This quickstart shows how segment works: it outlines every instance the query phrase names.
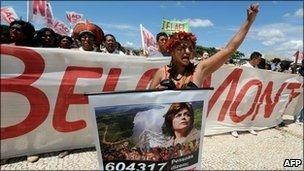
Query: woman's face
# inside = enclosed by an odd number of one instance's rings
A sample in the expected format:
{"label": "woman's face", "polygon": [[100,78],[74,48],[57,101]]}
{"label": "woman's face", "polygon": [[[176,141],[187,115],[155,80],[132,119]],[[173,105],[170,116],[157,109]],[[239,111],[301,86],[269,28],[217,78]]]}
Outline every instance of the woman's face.
{"label": "woman's face", "polygon": [[188,63],[189,65],[191,59],[193,59],[194,55],[194,49],[193,44],[189,41],[185,41],[185,40],[181,42],[180,45],[175,46],[172,52],[173,61],[176,65],[181,66],[188,66]]}
{"label": "woman's face", "polygon": [[68,38],[64,37],[66,38],[61,39],[60,44],[60,48],[70,49],[71,47],[71,43],[73,42],[70,42]]}
{"label": "woman's face", "polygon": [[12,41],[13,42],[17,42],[25,40],[26,36],[25,35],[22,31],[21,26],[17,25],[13,25],[10,29],[10,38]]}
{"label": "woman's face", "polygon": [[55,38],[50,31],[45,31],[41,37],[42,43],[45,47],[53,46],[55,42]]}
{"label": "woman's face", "polygon": [[189,109],[183,108],[185,109],[180,110],[173,118],[172,122],[173,130],[187,130],[189,128],[190,124],[190,114],[188,110]]}
{"label": "woman's face", "polygon": [[85,33],[81,35],[80,40],[81,38],[81,43],[83,47],[83,49],[88,50],[93,49],[94,41],[95,40],[93,35],[88,33]]}
{"label": "woman's face", "polygon": [[115,51],[116,47],[116,40],[111,36],[107,36],[105,39],[105,45],[109,53],[110,52],[111,53]]}

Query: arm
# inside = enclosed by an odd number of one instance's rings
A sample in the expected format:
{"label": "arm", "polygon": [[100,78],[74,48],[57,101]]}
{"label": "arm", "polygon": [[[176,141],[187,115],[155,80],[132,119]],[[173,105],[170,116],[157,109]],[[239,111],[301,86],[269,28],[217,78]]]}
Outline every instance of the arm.
{"label": "arm", "polygon": [[222,66],[225,62],[230,56],[232,54],[236,51],[243,41],[251,26],[254,21],[256,16],[258,12],[259,5],[257,4],[252,4],[247,10],[247,19],[236,34],[230,41],[226,46],[226,47],[215,54],[209,58],[200,62],[197,67],[198,71],[202,73],[198,74],[202,79],[202,75],[208,75],[212,73]]}
{"label": "arm", "polygon": [[152,81],[149,87],[149,89],[156,89],[156,88],[160,83],[163,76],[163,71],[164,73],[163,68],[160,68],[154,75],[152,79]]}

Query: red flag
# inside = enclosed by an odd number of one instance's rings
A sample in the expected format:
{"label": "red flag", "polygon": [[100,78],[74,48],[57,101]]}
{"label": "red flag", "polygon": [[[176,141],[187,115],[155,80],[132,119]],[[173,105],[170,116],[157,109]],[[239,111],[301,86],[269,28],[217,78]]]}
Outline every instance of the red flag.
{"label": "red flag", "polygon": [[11,7],[1,7],[1,22],[9,24],[17,19],[18,19],[18,18],[13,8]]}

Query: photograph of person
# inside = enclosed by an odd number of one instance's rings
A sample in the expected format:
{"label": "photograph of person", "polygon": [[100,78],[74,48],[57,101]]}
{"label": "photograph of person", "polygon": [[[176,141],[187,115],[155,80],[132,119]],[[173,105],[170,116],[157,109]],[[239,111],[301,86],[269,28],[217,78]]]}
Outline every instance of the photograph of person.
{"label": "photograph of person", "polygon": [[173,103],[167,112],[164,117],[165,119],[162,129],[164,135],[167,136],[171,137],[167,143],[167,146],[175,146],[179,144],[190,142],[195,140],[196,142],[199,138],[199,131],[195,128],[194,127],[194,113],[192,105],[189,103]]}

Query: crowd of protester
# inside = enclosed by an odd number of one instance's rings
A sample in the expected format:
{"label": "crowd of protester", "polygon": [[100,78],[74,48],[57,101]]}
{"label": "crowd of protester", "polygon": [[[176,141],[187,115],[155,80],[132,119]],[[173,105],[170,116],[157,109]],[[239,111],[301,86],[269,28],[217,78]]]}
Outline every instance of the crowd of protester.
{"label": "crowd of protester", "polygon": [[191,141],[185,143],[174,145],[176,146],[162,147],[149,147],[142,149],[138,147],[129,147],[116,145],[109,145],[103,146],[105,147],[101,149],[103,156],[103,160],[109,161],[118,160],[127,160],[148,161],[167,161],[174,158],[180,157],[191,154],[199,149],[199,144],[196,143],[196,141]]}
{"label": "crowd of protester", "polygon": [[[0,29],[1,33],[1,37],[0,44],[10,44],[18,46],[40,47],[51,48],[59,48],[76,50],[87,51],[92,51],[104,53],[122,54],[126,55],[141,56],[170,56],[170,55],[164,46],[167,40],[171,37],[163,32],[158,33],[156,37],[158,48],[157,52],[149,54],[146,50],[140,49],[138,50],[124,47],[117,41],[115,36],[111,34],[105,34],[101,28],[95,24],[89,22],[79,23],[75,25],[71,36],[57,34],[52,29],[44,27],[39,30],[35,30],[34,26],[29,22],[21,20],[17,20],[12,22],[9,26],[5,25],[1,25]],[[282,60],[279,58],[274,58],[273,60],[269,61],[261,57],[255,60],[259,62],[253,66],[257,68],[286,73],[294,73],[303,74],[303,67],[300,63],[296,65],[290,61]],[[203,60],[209,58],[208,52],[205,51],[197,53],[196,60]],[[232,65],[239,65],[231,58],[225,63]]]}
{"label": "crowd of protester", "polygon": [[29,22],[21,20],[17,20],[8,25],[1,25],[0,29],[1,33],[1,37],[0,44],[9,44],[19,46],[37,47],[54,48],[59,48],[75,50],[88,51],[92,51],[104,53],[120,54],[138,56],[148,56],[148,53],[142,49],[138,50],[124,47],[117,41],[114,35],[110,34],[105,35],[102,29],[98,26],[94,24],[89,22],[81,23],[76,24],[74,28],[71,36],[57,34],[55,31],[50,28],[42,28],[39,30],[35,30],[34,26]]}

